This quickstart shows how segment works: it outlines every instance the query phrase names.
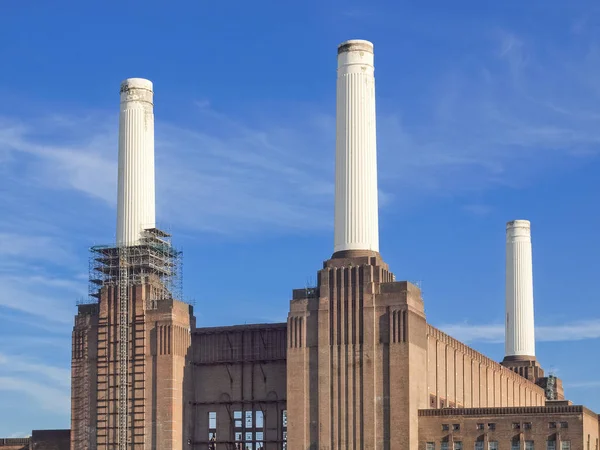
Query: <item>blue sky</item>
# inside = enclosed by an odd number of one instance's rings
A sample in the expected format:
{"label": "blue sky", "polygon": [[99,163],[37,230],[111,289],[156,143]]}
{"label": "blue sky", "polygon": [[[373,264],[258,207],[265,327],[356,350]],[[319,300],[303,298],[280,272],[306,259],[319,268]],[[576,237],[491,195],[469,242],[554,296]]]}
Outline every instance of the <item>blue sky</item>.
{"label": "blue sky", "polygon": [[101,2],[5,2],[0,4],[0,406],[0,437],[26,434],[33,428],[69,427],[70,336],[76,300],[87,296],[88,246],[114,242],[115,226],[118,90],[122,78],[147,77],[155,83],[158,223],[174,234],[174,243],[184,250],[184,287],[186,298],[195,302],[199,326],[285,320],[292,289],[314,283],[317,270],[333,250],[333,178],[336,46],[345,39],[362,38],[375,43],[379,149],[381,253],[398,278],[421,282],[429,321],[499,361],[503,356],[505,222],[516,218],[532,221],[538,359],[563,379],[569,399],[600,411],[600,359],[589,356],[600,349],[599,255],[600,89],[600,8],[592,2],[442,2],[335,2],[170,2]]}

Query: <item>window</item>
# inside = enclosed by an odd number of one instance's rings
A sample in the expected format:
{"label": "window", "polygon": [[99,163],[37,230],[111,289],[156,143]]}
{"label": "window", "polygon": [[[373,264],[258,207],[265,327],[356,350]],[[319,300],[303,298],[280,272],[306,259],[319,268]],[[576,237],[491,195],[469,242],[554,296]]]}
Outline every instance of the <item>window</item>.
{"label": "window", "polygon": [[460,424],[453,424],[453,431],[459,431],[460,429]]}
{"label": "window", "polygon": [[283,447],[282,445],[283,450],[287,450],[287,410],[283,410],[282,413],[282,433]]}
{"label": "window", "polygon": [[494,423],[488,423],[488,429],[492,431],[496,429],[496,424]]}
{"label": "window", "polygon": [[215,412],[209,412],[208,415],[208,438],[211,443],[209,447],[214,447],[214,441],[216,440],[217,422],[217,413]]}
{"label": "window", "polygon": [[255,416],[256,414],[256,428],[263,428],[264,424],[263,426],[264,421],[263,412],[261,411],[256,411]]}
{"label": "window", "polygon": [[561,450],[570,450],[571,448],[571,446],[570,441],[562,441],[561,444]]}
{"label": "window", "polygon": [[476,425],[476,429],[478,430],[482,430],[484,429],[484,425],[483,423],[479,423]]}
{"label": "window", "polygon": [[449,429],[449,425],[447,424],[442,424],[442,431],[448,431]]}
{"label": "window", "polygon": [[253,411],[245,411],[245,428],[253,428]]}
{"label": "window", "polygon": [[435,450],[435,443],[433,442],[427,442],[426,445],[426,450]]}
{"label": "window", "polygon": [[526,430],[531,430],[532,428],[532,423],[530,422],[524,422],[523,424],[523,428]]}
{"label": "window", "polygon": [[520,428],[520,423],[517,422],[512,424],[512,429],[517,430],[521,429]]}
{"label": "window", "polygon": [[441,444],[441,450],[447,450],[449,449],[449,445],[448,441],[442,441]]}
{"label": "window", "polygon": [[234,427],[237,428],[242,428],[242,411],[234,411],[233,415],[234,419]]}
{"label": "window", "polygon": [[520,450],[520,441],[518,440],[513,439],[511,442],[511,450]]}
{"label": "window", "polygon": [[560,422],[560,428],[568,428],[568,422]]}
{"label": "window", "polygon": [[463,450],[462,442],[460,441],[455,441],[454,444],[454,450]]}
{"label": "window", "polygon": [[557,424],[554,422],[549,422],[548,424],[548,428],[551,429],[555,429]]}
{"label": "window", "polygon": [[528,440],[530,441],[525,441],[525,450],[534,450],[534,441],[532,441]]}
{"label": "window", "polygon": [[548,440],[546,446],[546,450],[556,450],[556,441],[554,440]]}
{"label": "window", "polygon": [[477,450],[484,450],[484,441],[475,441],[475,444],[474,449]]}
{"label": "window", "polygon": [[209,421],[209,430],[216,430],[217,426],[216,424],[216,420],[217,416],[216,417],[216,412],[210,412],[208,413]]}
{"label": "window", "polygon": [[488,446],[488,450],[498,450],[498,441],[489,441]]}

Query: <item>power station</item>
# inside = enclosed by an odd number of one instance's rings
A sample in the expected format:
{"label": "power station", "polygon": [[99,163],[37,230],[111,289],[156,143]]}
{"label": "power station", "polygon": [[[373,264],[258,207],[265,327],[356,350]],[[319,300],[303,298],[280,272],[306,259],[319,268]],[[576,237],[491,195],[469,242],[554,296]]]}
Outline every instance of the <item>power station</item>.
{"label": "power station", "polygon": [[600,422],[598,414],[566,400],[560,379],[544,373],[535,353],[531,226],[528,220],[513,220],[506,225],[506,343],[504,360],[499,364],[427,323],[421,289],[407,281],[398,281],[380,253],[379,236],[375,88],[373,43],[354,39],[337,46],[337,82],[334,234],[331,257],[323,262],[314,287],[292,290],[287,323],[197,328],[192,307],[182,301],[180,284],[181,252],[172,246],[169,235],[155,227],[153,84],[137,77],[122,82],[120,96],[117,238],[115,244],[91,248],[90,282],[92,302],[79,305],[73,330],[71,450],[157,450],[228,449],[319,450],[599,450]]}

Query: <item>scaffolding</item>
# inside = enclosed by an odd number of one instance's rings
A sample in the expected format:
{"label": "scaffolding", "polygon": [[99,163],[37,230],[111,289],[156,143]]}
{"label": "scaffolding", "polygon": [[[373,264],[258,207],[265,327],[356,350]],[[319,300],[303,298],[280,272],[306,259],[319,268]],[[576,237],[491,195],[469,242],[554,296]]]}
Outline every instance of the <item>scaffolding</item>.
{"label": "scaffolding", "polygon": [[548,378],[547,379],[545,391],[547,401],[548,400],[556,400],[557,398],[555,386],[556,382],[556,378],[553,374],[549,374]]}
{"label": "scaffolding", "polygon": [[119,247],[119,320],[119,394],[118,421],[119,443],[119,450],[127,450],[129,442],[128,437],[128,385],[129,333],[129,304],[128,293],[130,285],[130,281],[128,276],[129,270],[128,246]]}
{"label": "scaffolding", "polygon": [[148,286],[145,297],[145,306],[146,310],[157,309],[162,300],[182,299],[182,283],[181,272],[182,252],[177,250],[172,246],[169,234],[156,228],[143,230],[138,244],[130,246],[95,246],[91,248],[91,255],[89,263],[89,302],[98,302],[107,286],[118,293],[118,350],[117,367],[118,389],[117,408],[118,450],[126,450],[132,447],[131,428],[134,422],[129,400],[131,390],[129,381],[131,360],[134,356],[133,351],[130,355],[131,323],[134,312],[130,310],[130,298],[132,287],[141,285]]}
{"label": "scaffolding", "polygon": [[[171,243],[170,235],[156,228],[143,230],[139,244],[127,247],[127,253],[125,262],[128,268],[126,277],[130,286],[147,284],[152,286],[148,296],[147,309],[156,309],[158,300],[175,299],[182,300],[182,252],[174,248]],[[100,297],[102,288],[106,286],[120,286],[122,260],[117,246],[98,245],[91,248],[91,255],[89,263],[89,299],[95,303]]]}

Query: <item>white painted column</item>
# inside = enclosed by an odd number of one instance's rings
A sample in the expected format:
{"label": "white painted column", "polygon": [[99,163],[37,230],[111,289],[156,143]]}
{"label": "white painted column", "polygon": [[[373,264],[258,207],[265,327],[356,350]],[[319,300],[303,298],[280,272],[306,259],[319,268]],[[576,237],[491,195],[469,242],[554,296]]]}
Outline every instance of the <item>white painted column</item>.
{"label": "white painted column", "polygon": [[377,172],[375,88],[373,43],[362,40],[351,40],[343,43],[338,47],[336,126],[335,214],[334,227],[334,252],[349,250],[364,250],[379,251]]}
{"label": "white painted column", "polygon": [[533,294],[532,267],[532,251],[530,227],[530,222],[526,220],[516,220],[507,223],[506,230],[506,317],[505,356],[526,356],[535,357],[534,305]]}
{"label": "white painted column", "polygon": [[121,83],[120,94],[119,142],[118,147],[118,188],[117,211],[117,246],[134,245],[139,243],[141,232],[145,229],[155,227],[155,189],[153,88],[152,81],[139,78],[130,78]]}

